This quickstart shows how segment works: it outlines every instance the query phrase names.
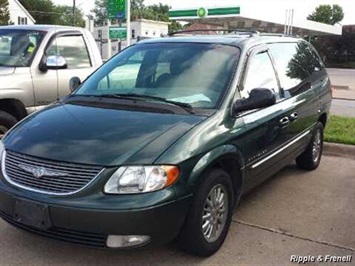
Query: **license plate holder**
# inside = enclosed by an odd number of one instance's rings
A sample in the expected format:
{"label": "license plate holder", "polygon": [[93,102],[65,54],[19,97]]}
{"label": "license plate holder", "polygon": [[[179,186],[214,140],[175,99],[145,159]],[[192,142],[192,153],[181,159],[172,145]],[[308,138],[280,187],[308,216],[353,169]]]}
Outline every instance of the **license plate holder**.
{"label": "license plate holder", "polygon": [[17,222],[23,224],[43,230],[47,229],[51,227],[51,223],[49,213],[48,206],[34,202],[29,201],[20,199],[16,199],[14,208],[13,219]]}

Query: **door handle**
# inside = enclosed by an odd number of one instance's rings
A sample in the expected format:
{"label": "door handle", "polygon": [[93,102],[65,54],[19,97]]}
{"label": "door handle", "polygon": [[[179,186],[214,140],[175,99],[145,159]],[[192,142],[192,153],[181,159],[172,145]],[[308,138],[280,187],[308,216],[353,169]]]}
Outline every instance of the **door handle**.
{"label": "door handle", "polygon": [[296,111],[294,114],[293,112],[290,116],[290,121],[292,122],[298,119],[298,114]]}
{"label": "door handle", "polygon": [[287,117],[285,117],[281,119],[280,120],[279,122],[281,127],[286,127],[290,122],[289,118]]}

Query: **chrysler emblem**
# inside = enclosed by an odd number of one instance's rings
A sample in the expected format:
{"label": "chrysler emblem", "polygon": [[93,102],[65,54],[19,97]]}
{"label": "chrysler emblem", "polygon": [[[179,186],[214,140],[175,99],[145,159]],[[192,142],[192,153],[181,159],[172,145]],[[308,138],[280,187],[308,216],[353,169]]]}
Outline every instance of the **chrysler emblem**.
{"label": "chrysler emblem", "polygon": [[42,167],[30,166],[32,165],[19,164],[18,167],[24,171],[30,173],[35,177],[37,178],[41,178],[45,176],[50,177],[59,177],[66,176],[66,173],[56,172],[58,171],[47,170],[46,168]]}

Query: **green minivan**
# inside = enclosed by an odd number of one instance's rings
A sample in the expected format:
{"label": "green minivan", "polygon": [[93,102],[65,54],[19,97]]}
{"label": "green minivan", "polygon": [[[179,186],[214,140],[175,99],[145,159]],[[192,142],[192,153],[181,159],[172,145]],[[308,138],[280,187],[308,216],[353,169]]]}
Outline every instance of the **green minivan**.
{"label": "green minivan", "polygon": [[324,66],[314,48],[304,40],[292,37],[243,32],[234,34],[209,36],[180,34],[168,37],[141,41],[116,55],[82,83],[78,78],[72,78],[70,86],[73,91],[70,95],[27,117],[10,130],[0,142],[0,217],[16,227],[44,236],[73,243],[106,248],[136,248],[151,244],[161,244],[176,239],[183,250],[201,256],[209,256],[216,252],[224,242],[229,229],[233,212],[242,195],[274,174],[295,159],[300,169],[315,170],[321,161],[324,128],[326,124],[331,103],[331,85]]}

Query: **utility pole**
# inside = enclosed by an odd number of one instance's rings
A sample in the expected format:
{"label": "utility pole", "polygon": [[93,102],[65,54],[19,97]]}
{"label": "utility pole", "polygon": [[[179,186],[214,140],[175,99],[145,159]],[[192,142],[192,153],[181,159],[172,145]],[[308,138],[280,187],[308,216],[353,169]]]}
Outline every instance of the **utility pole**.
{"label": "utility pole", "polygon": [[76,3],[76,0],[73,0],[73,25],[74,27],[76,23],[75,18]]}

